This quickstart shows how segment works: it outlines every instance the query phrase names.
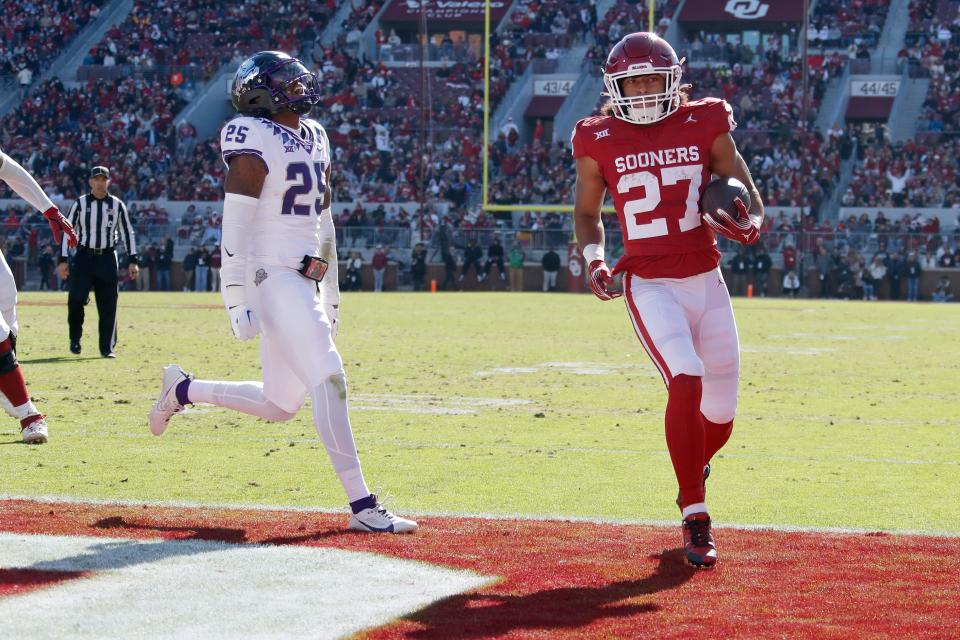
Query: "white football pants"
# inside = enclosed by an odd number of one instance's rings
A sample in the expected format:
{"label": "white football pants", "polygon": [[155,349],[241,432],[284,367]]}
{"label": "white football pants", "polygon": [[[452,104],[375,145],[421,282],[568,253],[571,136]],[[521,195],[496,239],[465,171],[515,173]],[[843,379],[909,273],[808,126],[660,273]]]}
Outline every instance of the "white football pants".
{"label": "white football pants", "polygon": [[258,267],[250,271],[245,283],[248,304],[259,320],[261,328],[260,356],[264,382],[231,382],[194,380],[188,389],[191,402],[205,402],[229,408],[274,421],[290,420],[301,407],[307,394],[311,393],[315,426],[351,503],[371,495],[364,480],[349,419],[346,386],[341,359],[332,340],[330,323],[317,296],[316,284],[287,267]]}
{"label": "white football pants", "polygon": [[13,330],[14,335],[18,333],[18,321],[16,316],[17,290],[15,280],[11,270],[4,257],[0,251],[0,341],[4,340]]}
{"label": "white football pants", "polygon": [[682,279],[665,278],[645,279],[629,274],[624,275],[624,299],[637,335],[668,387],[673,377],[681,374],[702,377],[701,413],[712,422],[720,424],[732,421],[736,412],[739,374],[739,341],[729,294],[720,270],[716,268],[709,272]]}

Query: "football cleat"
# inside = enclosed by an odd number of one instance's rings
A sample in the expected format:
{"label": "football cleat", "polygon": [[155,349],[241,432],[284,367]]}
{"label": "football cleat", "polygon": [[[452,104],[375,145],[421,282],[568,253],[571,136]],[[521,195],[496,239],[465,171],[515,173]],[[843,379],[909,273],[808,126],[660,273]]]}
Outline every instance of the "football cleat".
{"label": "football cleat", "polygon": [[386,533],[412,533],[418,530],[417,522],[399,517],[389,511],[377,500],[376,496],[372,496],[376,502],[375,507],[364,509],[358,513],[352,514],[348,525],[350,529],[363,532]]}
{"label": "football cleat", "polygon": [[694,567],[705,568],[713,567],[717,561],[717,553],[711,527],[711,519],[707,513],[693,513],[684,520],[682,526],[684,551],[687,562]]}
{"label": "football cleat", "polygon": [[[710,464],[709,463],[704,466],[703,475],[703,479],[704,495],[705,497],[705,481],[709,478],[711,470]],[[681,497],[678,489],[678,494],[676,500],[676,506],[682,510],[681,501]]]}
{"label": "football cleat", "polygon": [[185,407],[177,400],[176,388],[179,383],[188,379],[193,379],[192,375],[185,372],[176,364],[171,364],[164,368],[162,380],[162,389],[157,401],[151,410],[148,417],[150,429],[154,435],[159,436],[163,434],[167,427],[170,419],[174,414],[179,412]]}
{"label": "football cleat", "polygon": [[24,443],[31,444],[40,444],[48,442],[48,427],[44,416],[41,415],[38,419],[21,428],[21,434]]}

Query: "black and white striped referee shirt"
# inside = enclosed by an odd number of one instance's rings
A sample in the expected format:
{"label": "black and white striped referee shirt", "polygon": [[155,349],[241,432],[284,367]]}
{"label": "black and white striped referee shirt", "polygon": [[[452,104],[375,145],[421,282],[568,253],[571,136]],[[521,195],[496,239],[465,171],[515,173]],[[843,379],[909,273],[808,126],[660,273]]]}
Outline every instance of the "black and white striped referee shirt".
{"label": "black and white striped referee shirt", "polygon": [[[67,217],[78,235],[78,246],[94,250],[110,250],[116,246],[118,229],[122,237],[131,263],[136,263],[136,245],[134,231],[124,203],[118,197],[108,194],[104,199],[97,199],[93,194],[89,193],[81,196],[72,206]],[[63,259],[68,256],[68,239],[65,233],[62,240],[61,255]]]}

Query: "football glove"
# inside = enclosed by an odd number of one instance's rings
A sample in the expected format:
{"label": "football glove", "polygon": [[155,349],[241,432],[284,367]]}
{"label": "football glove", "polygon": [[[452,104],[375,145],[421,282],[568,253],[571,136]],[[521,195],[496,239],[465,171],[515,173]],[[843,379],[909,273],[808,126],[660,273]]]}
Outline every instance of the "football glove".
{"label": "football glove", "polygon": [[706,212],[702,215],[704,222],[714,230],[714,232],[736,242],[749,245],[755,244],[759,240],[760,234],[759,227],[748,214],[747,208],[740,199],[735,198],[736,209],[734,216],[723,209],[719,209],[713,214]]}
{"label": "football glove", "polygon": [[244,305],[237,305],[228,309],[228,313],[232,330],[235,337],[240,340],[249,340],[257,336],[260,331],[259,321],[253,311],[248,308]]}
{"label": "football glove", "polygon": [[72,226],[60,212],[58,208],[53,206],[42,213],[49,223],[55,242],[60,243],[61,241],[62,233],[66,233],[68,237],[68,246],[72,248],[77,246],[78,240],[77,234]]}
{"label": "football glove", "polygon": [[338,306],[324,303],[324,310],[326,313],[331,324],[331,335],[332,339],[336,339],[339,327],[339,310]]}
{"label": "football glove", "polygon": [[604,260],[595,260],[589,265],[590,275],[590,287],[595,296],[604,301],[611,300],[622,295],[622,291],[612,291],[607,288],[613,283],[613,277],[611,272]]}

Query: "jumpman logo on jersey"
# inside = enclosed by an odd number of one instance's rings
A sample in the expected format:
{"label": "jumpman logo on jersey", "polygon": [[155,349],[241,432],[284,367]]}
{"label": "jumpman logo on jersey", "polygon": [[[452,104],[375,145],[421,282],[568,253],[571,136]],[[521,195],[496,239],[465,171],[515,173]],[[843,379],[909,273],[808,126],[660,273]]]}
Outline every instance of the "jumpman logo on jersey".
{"label": "jumpman logo on jersey", "polygon": [[693,114],[688,114],[688,117],[684,124],[689,123],[694,123],[698,121],[693,117]]}

